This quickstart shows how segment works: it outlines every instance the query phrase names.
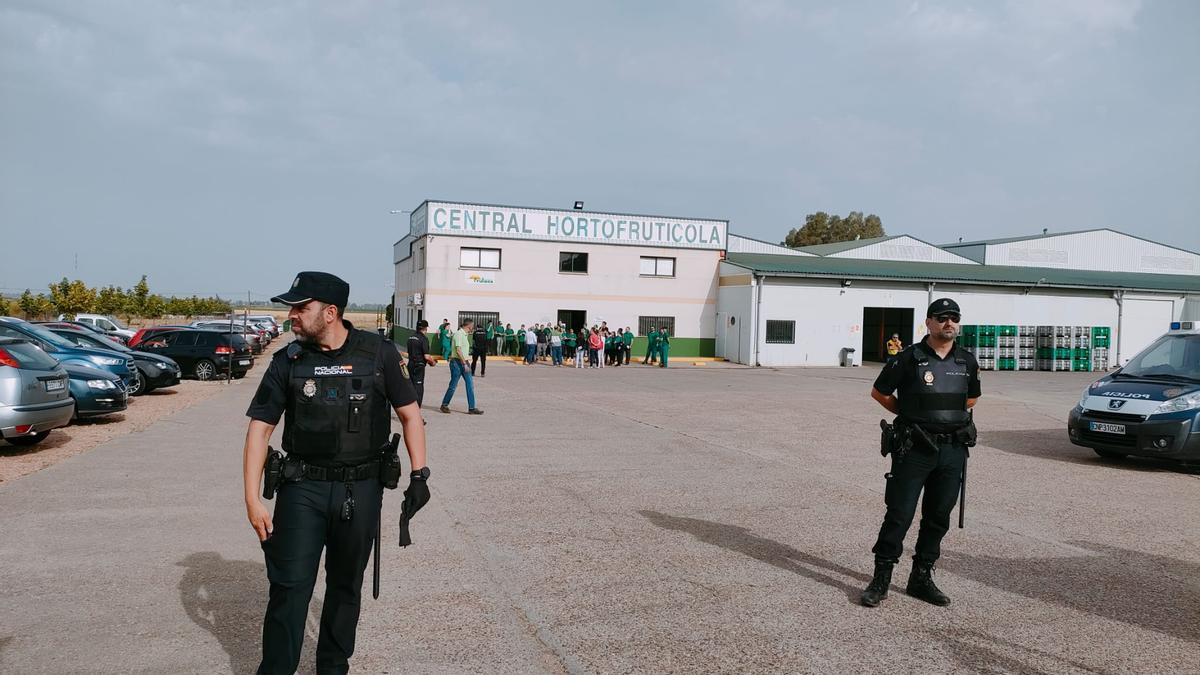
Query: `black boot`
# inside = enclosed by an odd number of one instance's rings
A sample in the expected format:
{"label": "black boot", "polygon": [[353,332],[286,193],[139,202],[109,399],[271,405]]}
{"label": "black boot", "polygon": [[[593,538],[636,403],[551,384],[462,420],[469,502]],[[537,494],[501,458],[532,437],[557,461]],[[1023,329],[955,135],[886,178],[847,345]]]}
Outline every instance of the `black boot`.
{"label": "black boot", "polygon": [[938,606],[948,606],[952,600],[939,590],[932,580],[933,564],[914,561],[914,565],[909,578],[906,590],[908,595],[925,601]]}
{"label": "black boot", "polygon": [[893,567],[892,563],[877,562],[875,566],[874,575],[870,583],[860,596],[861,603],[868,607],[877,607],[881,601],[887,597],[889,586],[891,582]]}

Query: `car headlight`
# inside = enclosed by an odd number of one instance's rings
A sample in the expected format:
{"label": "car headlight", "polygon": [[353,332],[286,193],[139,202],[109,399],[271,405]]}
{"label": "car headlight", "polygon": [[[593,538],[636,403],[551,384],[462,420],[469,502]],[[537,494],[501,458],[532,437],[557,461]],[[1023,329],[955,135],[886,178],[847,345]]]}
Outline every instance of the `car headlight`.
{"label": "car headlight", "polygon": [[88,380],[87,384],[89,388],[101,390],[115,389],[116,385],[110,380]]}
{"label": "car headlight", "polygon": [[1090,387],[1085,388],[1077,405],[1080,409],[1084,408],[1088,398],[1089,398],[1092,387],[1088,386]]}
{"label": "car headlight", "polygon": [[1157,407],[1152,414],[1172,413],[1185,411],[1200,408],[1200,391],[1173,398],[1164,402]]}
{"label": "car headlight", "polygon": [[124,364],[124,359],[115,358],[99,356],[90,356],[89,359],[95,363],[100,365],[109,366],[121,365]]}

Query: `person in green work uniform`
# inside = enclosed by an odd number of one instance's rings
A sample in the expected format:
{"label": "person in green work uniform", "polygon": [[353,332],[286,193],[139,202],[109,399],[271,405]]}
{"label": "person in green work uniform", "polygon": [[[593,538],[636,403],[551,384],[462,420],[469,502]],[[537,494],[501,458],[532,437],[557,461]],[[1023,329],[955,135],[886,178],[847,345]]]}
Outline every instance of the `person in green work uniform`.
{"label": "person in green work uniform", "polygon": [[660,367],[664,368],[668,367],[668,358],[670,341],[669,338],[668,331],[665,327],[660,330],[658,337],[658,351],[661,357]]}
{"label": "person in green work uniform", "polygon": [[657,328],[651,326],[651,331],[648,333],[647,348],[646,354],[642,363],[644,364],[657,362],[657,357],[659,334]]}
{"label": "person in green work uniform", "polygon": [[505,351],[506,355],[512,356],[516,354],[516,349],[517,341],[514,329],[512,328],[511,323],[505,325],[504,331]]}
{"label": "person in green work uniform", "polygon": [[572,329],[566,329],[562,336],[564,352],[564,358],[573,360],[575,359],[576,343],[577,335]]}
{"label": "person in green work uniform", "polygon": [[623,344],[623,352],[624,364],[629,365],[630,361],[631,348],[634,337],[630,327],[626,327],[621,336]]}
{"label": "person in green work uniform", "polygon": [[443,323],[439,327],[438,334],[441,351],[444,360],[449,360],[450,356],[452,331],[448,319],[443,319]]}
{"label": "person in green work uniform", "polygon": [[516,331],[516,337],[517,355],[524,355],[526,349],[525,344],[526,340],[525,339],[526,329],[524,324],[522,324]]}
{"label": "person in green work uniform", "polygon": [[489,321],[486,328],[486,351],[495,355],[499,353],[492,351],[495,344],[495,325],[493,321]]}

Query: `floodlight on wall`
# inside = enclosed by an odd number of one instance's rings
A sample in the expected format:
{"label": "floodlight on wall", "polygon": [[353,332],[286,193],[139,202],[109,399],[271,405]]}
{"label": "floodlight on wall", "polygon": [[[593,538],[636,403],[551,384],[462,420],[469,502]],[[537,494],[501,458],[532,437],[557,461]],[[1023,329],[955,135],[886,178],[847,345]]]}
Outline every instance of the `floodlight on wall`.
{"label": "floodlight on wall", "polygon": [[574,201],[573,209],[576,210],[583,210],[584,206],[584,202],[582,201]]}

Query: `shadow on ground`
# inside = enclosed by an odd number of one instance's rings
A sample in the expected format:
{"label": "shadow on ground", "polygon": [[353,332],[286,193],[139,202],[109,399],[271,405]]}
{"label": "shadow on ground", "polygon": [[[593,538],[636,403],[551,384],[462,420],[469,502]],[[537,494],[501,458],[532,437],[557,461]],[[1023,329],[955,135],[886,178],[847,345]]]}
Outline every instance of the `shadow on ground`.
{"label": "shadow on ground", "polygon": [[1010,453],[1077,464],[1110,466],[1115,470],[1154,472],[1170,471],[1189,473],[1193,471],[1172,461],[1149,458],[1131,458],[1120,460],[1100,458],[1092,449],[1072,444],[1068,439],[1065,424],[1062,428],[1031,430],[997,431],[980,433],[978,445]]}
{"label": "shadow on ground", "polygon": [[1006,558],[949,553],[942,559],[942,569],[1004,591],[1055,604],[1099,617],[1129,624],[1200,644],[1200,586],[1195,582],[1200,576],[1200,564],[1162,556],[1086,542],[1069,542],[1075,546],[1092,551],[1096,555],[1047,558]]}
{"label": "shadow on ground", "polygon": [[1004,640],[980,631],[960,629],[930,630],[931,637],[945,644],[950,655],[964,672],[987,673],[1016,673],[1042,675],[1056,675],[1069,672],[1096,672],[1093,667],[1038,649]]}
{"label": "shadow on ground", "polygon": [[[669,515],[649,510],[643,510],[638,512],[659,528],[689,533],[699,541],[744,555],[813,580],[844,592],[851,603],[857,604],[863,587],[869,582],[871,577],[799,550],[791,546],[766,538],[755,535],[748,528],[700,519]],[[862,586],[853,586],[824,572],[828,572],[860,580]]]}
{"label": "shadow on ground", "polygon": [[[226,560],[217,552],[198,552],[190,555],[177,564],[187,569],[179,583],[180,600],[189,618],[196,624],[213,635],[229,657],[231,673],[254,673],[261,658],[262,621],[268,599],[268,584],[263,563],[240,560]],[[315,644],[322,601],[315,598],[310,608],[300,672],[312,672],[315,666]]]}

